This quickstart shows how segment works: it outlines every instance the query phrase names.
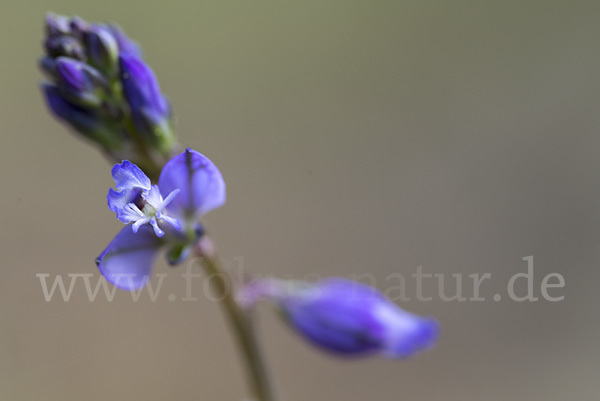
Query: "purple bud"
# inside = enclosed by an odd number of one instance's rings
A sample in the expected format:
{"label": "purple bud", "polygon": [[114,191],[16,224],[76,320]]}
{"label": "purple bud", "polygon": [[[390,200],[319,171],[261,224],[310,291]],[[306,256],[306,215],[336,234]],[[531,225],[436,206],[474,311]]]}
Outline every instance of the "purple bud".
{"label": "purple bud", "polygon": [[42,87],[48,105],[53,114],[58,118],[71,126],[84,136],[98,143],[108,150],[115,148],[119,144],[115,140],[113,131],[107,128],[100,117],[94,112],[76,105],[72,103],[64,97],[60,89],[54,85],[44,84]]}
{"label": "purple bud", "polygon": [[117,25],[110,24],[108,28],[113,36],[117,41],[120,54],[127,54],[133,57],[142,58],[142,54],[140,48],[137,43],[128,38],[122,29]]}
{"label": "purple bud", "polygon": [[134,113],[141,113],[142,109],[146,109],[146,112],[157,116],[157,119],[169,117],[169,107],[168,103],[161,93],[158,81],[152,69],[143,61],[139,58],[123,54],[120,57],[120,63],[121,79],[125,96]]}
{"label": "purple bud", "polygon": [[86,57],[85,52],[80,42],[75,38],[68,36],[49,36],[45,41],[45,47],[47,52],[50,57],[58,57],[63,56],[73,58],[78,60],[85,61]]}
{"label": "purple bud", "polygon": [[161,92],[157,78],[151,68],[141,59],[122,52],[119,58],[120,64],[120,76],[125,98],[130,107],[136,127],[149,141],[163,150],[170,150],[174,138],[170,126],[170,107],[168,102]]}
{"label": "purple bud", "polygon": [[48,35],[51,36],[65,35],[70,33],[69,21],[67,17],[50,12],[46,14],[46,30]]}
{"label": "purple bud", "polygon": [[355,355],[379,354],[394,358],[404,358],[412,355],[417,351],[431,347],[438,337],[439,327],[435,320],[414,315],[403,310],[388,300],[375,289],[353,281],[339,278],[324,280],[314,284],[277,281],[272,280],[249,284],[244,293],[246,300],[259,298],[258,291],[264,297],[275,300],[282,310],[289,324],[301,335],[316,345],[326,350],[341,354]]}
{"label": "purple bud", "polygon": [[101,103],[101,98],[99,95],[99,90],[102,85],[105,85],[102,77],[96,70],[81,62],[64,57],[60,57],[56,59],[56,68],[57,74],[61,87],[66,95],[78,104],[89,106],[99,106]]}
{"label": "purple bud", "polygon": [[89,30],[89,25],[86,21],[81,18],[77,16],[75,16],[70,19],[69,24],[70,29],[72,34],[73,35],[79,38],[82,38],[85,33]]}
{"label": "purple bud", "polygon": [[55,59],[52,58],[47,56],[45,56],[40,59],[39,64],[42,70],[52,77],[56,77],[56,63]]}
{"label": "purple bud", "polygon": [[73,91],[80,90],[80,91],[90,89],[92,85],[85,72],[87,65],[83,63],[64,57],[60,57],[56,59],[56,63],[58,75],[64,85]]}
{"label": "purple bud", "polygon": [[87,47],[90,62],[99,69],[108,75],[111,76],[115,74],[117,68],[118,48],[118,43],[109,30],[102,26],[97,25],[93,25],[88,33],[86,34],[84,39]]}

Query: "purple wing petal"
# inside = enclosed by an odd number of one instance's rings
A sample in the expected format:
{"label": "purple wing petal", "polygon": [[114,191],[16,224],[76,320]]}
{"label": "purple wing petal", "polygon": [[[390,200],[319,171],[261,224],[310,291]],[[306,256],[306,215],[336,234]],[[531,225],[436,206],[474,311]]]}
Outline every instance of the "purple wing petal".
{"label": "purple wing petal", "polygon": [[96,260],[97,265],[100,271],[109,282],[119,288],[125,290],[136,290],[142,287],[149,281],[154,261],[160,247],[164,243],[154,233],[151,227],[147,226],[142,226],[137,233],[133,233],[131,227],[127,226],[122,229],[108,246]]}
{"label": "purple wing petal", "polygon": [[113,167],[111,173],[118,191],[125,190],[140,189],[149,190],[151,187],[151,180],[145,175],[141,169],[134,164],[126,160],[119,164],[117,164]]}
{"label": "purple wing petal", "polygon": [[186,151],[170,160],[163,169],[159,178],[159,186],[163,195],[168,194],[177,189],[181,191],[166,208],[179,216],[193,216],[198,217],[212,210],[221,206],[225,203],[225,183],[219,170],[207,157],[189,148]]}
{"label": "purple wing petal", "polygon": [[107,195],[107,199],[109,210],[115,212],[118,219],[125,224],[132,220],[126,217],[126,206],[130,203],[134,202],[135,200],[141,192],[141,190],[137,189],[117,191],[112,188],[110,188]]}

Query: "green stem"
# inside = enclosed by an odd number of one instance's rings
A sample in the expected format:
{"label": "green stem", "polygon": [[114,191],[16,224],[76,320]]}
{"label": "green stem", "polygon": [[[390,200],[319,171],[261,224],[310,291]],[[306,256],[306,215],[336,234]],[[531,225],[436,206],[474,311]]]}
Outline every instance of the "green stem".
{"label": "green stem", "polygon": [[255,401],[274,401],[274,398],[253,326],[248,314],[241,308],[235,299],[229,276],[221,268],[218,260],[212,252],[203,252],[200,246],[196,246],[196,254],[202,258],[202,264],[206,273],[210,276],[211,283],[218,299],[220,299],[225,313],[235,337],[245,365],[248,384]]}
{"label": "green stem", "polygon": [[125,124],[127,130],[130,134],[140,154],[143,159],[143,164],[144,170],[154,183],[157,181],[161,170],[161,167],[157,165],[155,160],[151,153],[147,147],[146,143],[137,131],[135,127],[131,118],[128,118]]}

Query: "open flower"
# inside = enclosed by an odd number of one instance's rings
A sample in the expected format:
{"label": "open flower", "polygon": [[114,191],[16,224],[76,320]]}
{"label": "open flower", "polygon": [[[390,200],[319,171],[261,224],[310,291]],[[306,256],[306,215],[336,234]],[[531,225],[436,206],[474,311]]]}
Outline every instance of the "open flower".
{"label": "open flower", "polygon": [[114,166],[112,170],[112,175],[116,185],[116,190],[110,189],[107,197],[109,209],[114,212],[119,220],[124,223],[132,223],[131,228],[135,234],[143,224],[149,223],[158,237],[164,237],[164,232],[159,226],[159,221],[161,225],[168,224],[177,230],[181,229],[181,221],[167,215],[165,209],[181,190],[177,188],[171,191],[164,199],[157,185],[152,186],[149,178],[134,164],[128,161],[124,161]]}
{"label": "open flower", "polygon": [[201,235],[202,230],[198,220],[204,214],[223,205],[225,201],[225,184],[218,168],[206,157],[198,152],[188,148],[186,151],[167,162],[160,175],[158,185],[152,185],[150,179],[135,164],[125,161],[113,167],[112,174],[116,189],[111,188],[107,196],[109,208],[121,222],[127,224],[96,260],[98,267],[107,280],[119,288],[133,290],[143,287],[149,278],[156,255],[161,248],[169,246],[168,259],[171,264],[175,264],[184,259],[188,249]]}
{"label": "open flower", "polygon": [[412,355],[418,351],[429,348],[436,342],[439,332],[439,325],[434,319],[421,317],[405,311],[387,299],[379,292],[373,288],[351,280],[340,278],[329,278],[313,284],[304,282],[275,280],[269,279],[250,282],[242,291],[239,301],[248,308],[259,299],[265,298],[274,302],[281,310],[285,319],[295,331],[312,343],[330,352],[347,355],[363,355],[378,354],[392,358],[404,358]]}

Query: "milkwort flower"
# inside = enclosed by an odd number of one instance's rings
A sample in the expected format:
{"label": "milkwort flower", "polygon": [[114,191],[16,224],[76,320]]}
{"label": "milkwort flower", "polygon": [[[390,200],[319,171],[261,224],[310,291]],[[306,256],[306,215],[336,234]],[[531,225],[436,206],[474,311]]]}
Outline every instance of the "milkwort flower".
{"label": "milkwort flower", "polygon": [[169,248],[167,255],[168,262],[175,265],[183,260],[194,243],[202,234],[202,227],[198,221],[201,216],[210,211],[223,205],[225,201],[225,184],[218,168],[206,157],[198,152],[189,148],[184,152],[168,161],[162,170],[157,185],[151,185],[150,179],[133,163],[125,161],[113,167],[112,174],[116,189],[110,188],[107,198],[109,208],[125,226],[96,260],[99,269],[109,282],[122,289],[133,290],[143,287],[148,280],[157,254],[161,248]]}
{"label": "milkwort flower", "polygon": [[124,223],[132,223],[132,231],[136,234],[142,225],[149,223],[158,237],[164,237],[164,232],[159,226],[159,221],[163,224],[168,224],[177,230],[181,229],[181,222],[165,213],[165,209],[168,205],[181,190],[175,189],[163,198],[157,185],[152,186],[149,178],[135,165],[127,160],[113,167],[112,174],[117,190],[110,189],[107,197],[109,209],[114,212],[119,220]]}
{"label": "milkwort flower", "polygon": [[274,302],[280,310],[287,323],[298,333],[312,343],[330,352],[347,355],[362,355],[377,354],[392,358],[403,358],[411,356],[418,351],[430,348],[436,342],[439,332],[439,325],[434,319],[420,317],[405,311],[387,299],[379,292],[373,288],[351,280],[340,278],[329,278],[313,284],[304,282],[275,280],[270,279],[250,281],[240,293],[239,300],[244,307],[250,307],[258,300],[263,298]]}

